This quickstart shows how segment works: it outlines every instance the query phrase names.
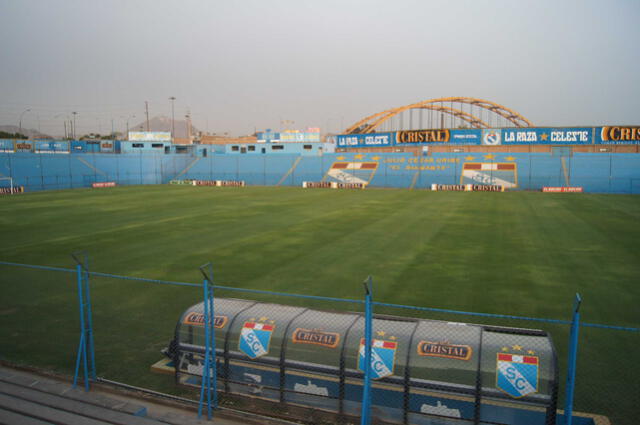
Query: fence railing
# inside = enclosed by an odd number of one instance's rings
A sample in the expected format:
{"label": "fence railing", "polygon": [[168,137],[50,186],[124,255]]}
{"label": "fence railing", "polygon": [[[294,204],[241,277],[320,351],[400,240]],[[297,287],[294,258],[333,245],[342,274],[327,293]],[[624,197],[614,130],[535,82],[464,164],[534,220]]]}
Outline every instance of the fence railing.
{"label": "fence railing", "polygon": [[[433,417],[458,423],[633,424],[640,387],[636,357],[640,328],[587,323],[579,321],[579,301],[566,310],[570,320],[468,312],[374,301],[371,278],[367,279],[362,299],[347,299],[239,288],[215,284],[211,266],[202,267],[203,283],[166,281],[90,271],[86,256],[76,255],[76,269],[0,262],[0,283],[6,296],[0,302],[0,337],[5,348],[0,355],[6,360],[74,373],[74,384],[81,378],[87,389],[91,380],[111,380],[199,401],[199,413],[211,417],[219,405],[296,417],[318,422],[325,417],[370,423],[372,418],[379,422],[421,424]],[[518,423],[508,418],[519,414]]]}

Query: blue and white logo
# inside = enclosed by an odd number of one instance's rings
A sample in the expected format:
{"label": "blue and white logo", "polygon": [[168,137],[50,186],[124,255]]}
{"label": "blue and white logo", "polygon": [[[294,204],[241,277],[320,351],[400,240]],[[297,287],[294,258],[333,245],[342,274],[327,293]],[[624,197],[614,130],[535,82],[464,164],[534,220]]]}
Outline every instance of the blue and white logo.
{"label": "blue and white logo", "polygon": [[239,342],[239,350],[248,356],[249,358],[254,359],[268,354],[270,341],[275,326],[259,323],[249,322],[245,322],[240,335]]}
{"label": "blue and white logo", "polygon": [[500,145],[501,143],[501,135],[500,130],[494,129],[483,130],[483,134],[482,143],[484,145]]}
{"label": "blue and white logo", "polygon": [[[397,342],[386,341],[373,339],[372,343],[371,358],[371,363],[372,379],[378,379],[393,375],[395,360],[395,355],[397,347]],[[365,342],[363,337],[360,342],[358,362],[358,369],[364,372],[365,354]]]}
{"label": "blue and white logo", "polygon": [[496,386],[501,390],[505,392],[513,398],[520,398],[538,391],[538,371],[539,361],[537,356],[528,356],[498,353],[497,362],[497,381]]}

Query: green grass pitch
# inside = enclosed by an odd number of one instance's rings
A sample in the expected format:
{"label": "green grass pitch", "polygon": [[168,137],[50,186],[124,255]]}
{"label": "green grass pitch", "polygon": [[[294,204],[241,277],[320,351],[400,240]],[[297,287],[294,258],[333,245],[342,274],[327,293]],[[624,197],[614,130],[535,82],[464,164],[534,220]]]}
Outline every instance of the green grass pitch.
{"label": "green grass pitch", "polygon": [[[580,194],[548,194],[527,192],[465,193],[394,190],[337,190],[266,187],[225,188],[167,186],[135,187],[47,192],[0,197],[0,260],[72,268],[71,251],[86,250],[90,255],[92,271],[184,282],[201,282],[198,266],[213,261],[216,283],[231,286],[337,297],[361,298],[364,277],[373,275],[376,301],[459,310],[563,319],[570,319],[572,298],[577,291],[583,296],[582,321],[639,327],[640,323],[638,304],[640,292],[640,196]],[[98,373],[109,378],[170,392],[172,380],[149,373],[149,365],[160,358],[159,351],[170,339],[179,313],[202,297],[197,289],[100,278],[92,279]],[[0,359],[72,372],[78,334],[77,305],[74,275],[0,266]],[[617,416],[635,403],[632,396],[619,388],[625,380],[633,380],[631,394],[638,395],[639,370],[637,360],[638,334],[584,329],[581,334],[577,406],[580,410]],[[523,322],[492,321],[496,324],[549,329],[559,350],[560,366],[565,365],[567,327]],[[439,319],[482,322],[487,320],[442,314]],[[613,398],[619,408],[606,411]]]}

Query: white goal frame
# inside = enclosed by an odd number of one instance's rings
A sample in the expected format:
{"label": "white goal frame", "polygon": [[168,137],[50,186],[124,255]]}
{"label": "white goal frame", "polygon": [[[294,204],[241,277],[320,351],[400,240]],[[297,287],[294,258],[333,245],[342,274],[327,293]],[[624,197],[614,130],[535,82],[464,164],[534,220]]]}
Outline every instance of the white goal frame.
{"label": "white goal frame", "polygon": [[13,178],[11,177],[0,177],[0,181],[5,180],[9,180],[10,184],[10,194],[13,194],[14,192],[13,187],[14,189],[13,182]]}

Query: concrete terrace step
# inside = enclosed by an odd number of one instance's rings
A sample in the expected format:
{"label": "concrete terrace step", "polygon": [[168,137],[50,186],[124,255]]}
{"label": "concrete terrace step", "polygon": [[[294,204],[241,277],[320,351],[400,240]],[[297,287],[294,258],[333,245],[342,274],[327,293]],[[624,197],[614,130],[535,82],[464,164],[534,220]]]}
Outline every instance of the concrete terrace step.
{"label": "concrete terrace step", "polygon": [[92,383],[91,391],[85,393],[83,385],[73,390],[68,377],[62,377],[15,368],[0,361],[0,424],[19,425],[67,424],[112,425],[245,425],[250,424],[293,425],[290,422],[248,413],[228,410],[216,411],[214,420],[198,419],[193,404],[176,401],[168,401],[164,398],[150,394],[136,394],[135,390],[118,388],[104,383]]}
{"label": "concrete terrace step", "polygon": [[[36,419],[55,424],[76,425],[106,425],[107,423],[60,410],[6,395],[0,393],[0,410],[4,410],[18,414],[24,417]],[[22,420],[15,423],[18,424],[22,423]]]}
{"label": "concrete terrace step", "polygon": [[[83,420],[91,419],[102,422],[117,425],[154,425],[160,422],[147,418],[133,415],[109,408],[98,406],[92,403],[71,399],[64,396],[55,395],[30,388],[5,382],[0,382],[0,397],[5,396],[53,409],[59,412],[65,412],[70,414],[79,416]],[[41,417],[41,419],[48,420],[50,417]]]}
{"label": "concrete terrace step", "polygon": [[64,397],[73,400],[109,409],[136,416],[146,416],[146,410],[145,406],[138,404],[119,400],[91,392],[86,392],[82,389],[73,389],[69,383],[56,381],[41,377],[32,375],[28,373],[10,369],[0,368],[0,383],[3,382],[29,388],[41,392]]}
{"label": "concrete terrace step", "polygon": [[5,410],[0,409],[0,424],[9,424],[32,425],[49,425],[52,423],[29,417],[16,413]]}

